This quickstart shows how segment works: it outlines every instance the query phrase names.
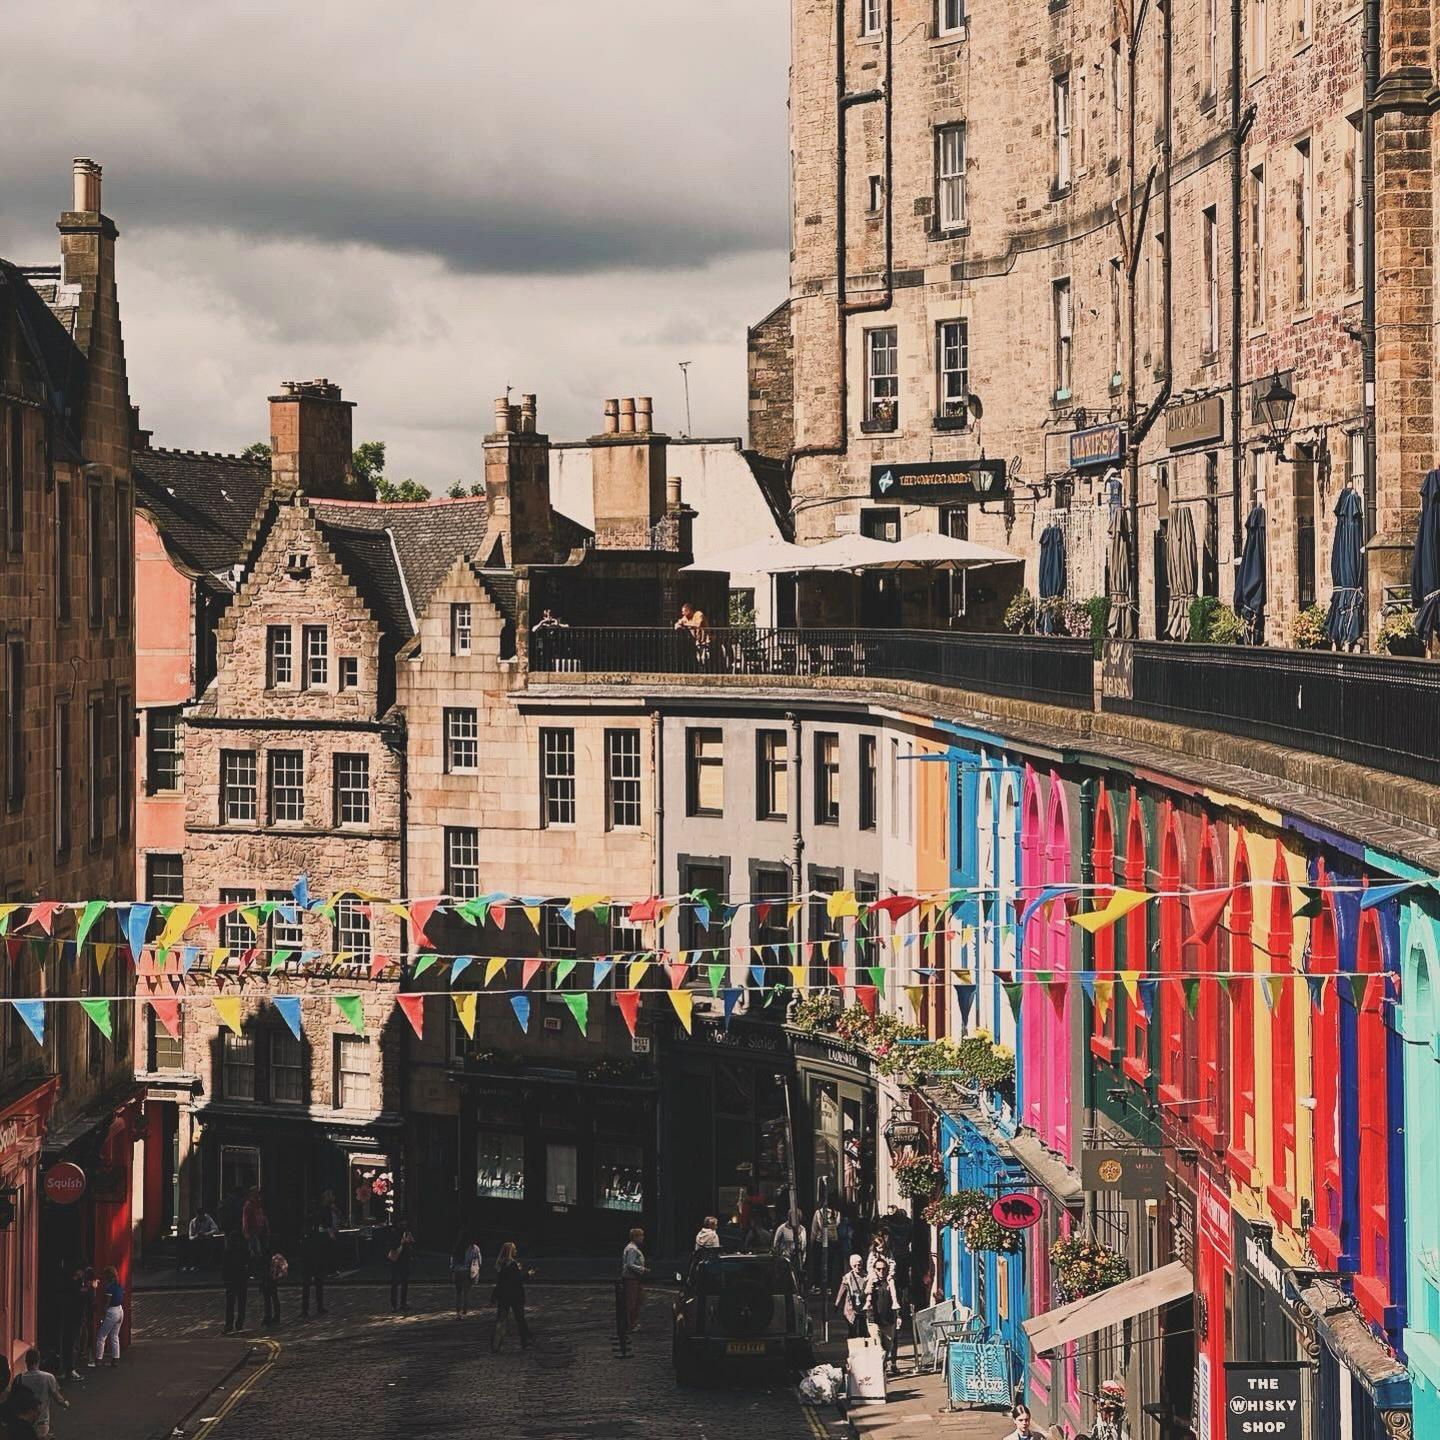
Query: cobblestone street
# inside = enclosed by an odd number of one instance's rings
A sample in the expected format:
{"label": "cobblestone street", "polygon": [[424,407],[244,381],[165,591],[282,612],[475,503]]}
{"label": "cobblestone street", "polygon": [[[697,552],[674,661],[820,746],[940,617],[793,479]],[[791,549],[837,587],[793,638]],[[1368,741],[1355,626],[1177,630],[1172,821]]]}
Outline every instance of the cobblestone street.
{"label": "cobblestone street", "polygon": [[[631,1358],[620,1360],[614,1352],[612,1298],[607,1288],[533,1285],[529,1313],[536,1344],[523,1353],[512,1340],[501,1355],[489,1353],[490,1313],[454,1320],[448,1286],[412,1286],[410,1317],[392,1318],[385,1287],[363,1284],[333,1288],[326,1317],[300,1321],[295,1292],[284,1293],[285,1321],[276,1331],[257,1327],[253,1308],[246,1336],[230,1340],[236,1362],[249,1358],[185,1423],[185,1434],[205,1440],[289,1440],[298,1434],[318,1440],[352,1440],[357,1432],[373,1437],[441,1437],[489,1434],[527,1440],[646,1440],[682,1436],[713,1440],[796,1440],[837,1431],[832,1423],[812,1422],[789,1386],[776,1380],[752,1386],[680,1390],[670,1369],[667,1296],[654,1295]],[[214,1350],[223,1306],[217,1291],[142,1294],[137,1303],[137,1355],[165,1346],[180,1365],[193,1347]],[[184,1416],[171,1415],[163,1429],[137,1420],[135,1429],[125,1429],[127,1407],[118,1404],[103,1427],[108,1440],[147,1440],[167,1434]],[[109,1386],[104,1373],[90,1391]],[[61,1439],[80,1428],[66,1423]]]}

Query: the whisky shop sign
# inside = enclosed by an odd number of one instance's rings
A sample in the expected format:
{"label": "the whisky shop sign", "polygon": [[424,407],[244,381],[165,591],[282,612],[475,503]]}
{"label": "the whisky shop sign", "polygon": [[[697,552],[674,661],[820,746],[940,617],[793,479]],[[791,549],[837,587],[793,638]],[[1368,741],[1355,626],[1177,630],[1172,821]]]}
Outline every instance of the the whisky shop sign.
{"label": "the whisky shop sign", "polygon": [[979,459],[947,462],[872,464],[870,478],[872,499],[911,504],[951,504],[1002,498],[1006,489],[1006,463],[1002,460]]}

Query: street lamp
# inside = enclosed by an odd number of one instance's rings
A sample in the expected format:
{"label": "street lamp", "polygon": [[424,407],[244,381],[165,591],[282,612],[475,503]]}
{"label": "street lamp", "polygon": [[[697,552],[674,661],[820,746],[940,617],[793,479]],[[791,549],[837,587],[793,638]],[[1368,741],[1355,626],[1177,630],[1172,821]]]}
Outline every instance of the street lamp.
{"label": "street lamp", "polygon": [[1260,411],[1269,429],[1268,447],[1280,458],[1284,459],[1284,449],[1296,397],[1277,373],[1259,402]]}

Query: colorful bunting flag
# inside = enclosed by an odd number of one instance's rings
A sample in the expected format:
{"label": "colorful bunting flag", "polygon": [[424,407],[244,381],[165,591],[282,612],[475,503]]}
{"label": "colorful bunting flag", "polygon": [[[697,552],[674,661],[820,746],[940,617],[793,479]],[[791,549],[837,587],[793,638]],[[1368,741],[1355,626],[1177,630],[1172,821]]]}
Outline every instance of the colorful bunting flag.
{"label": "colorful bunting flag", "polygon": [[104,998],[93,999],[87,998],[80,1001],[82,1009],[94,1025],[107,1040],[113,1039],[113,1032],[111,1008],[112,1001]]}
{"label": "colorful bunting flag", "polygon": [[511,1006],[517,1020],[523,1032],[528,1033],[528,1029],[531,1007],[531,1002],[528,996],[517,994],[510,997]]}
{"label": "colorful bunting flag", "polygon": [[764,989],[766,982],[766,968],[762,965],[750,965],[749,972],[752,984],[759,989]]}
{"label": "colorful bunting flag", "polygon": [[1109,927],[1138,907],[1144,905],[1150,897],[1147,893],[1125,888],[1118,888],[1111,895],[1103,908],[1071,916],[1071,922],[1092,934]]}
{"label": "colorful bunting flag", "polygon": [[155,1013],[157,1018],[169,1036],[176,1040],[180,1040],[180,1002],[174,999],[157,997],[150,997],[147,1002]]}
{"label": "colorful bunting flag", "polygon": [[962,1027],[968,1027],[970,1014],[976,995],[976,986],[971,983],[956,983],[954,986]]}
{"label": "colorful bunting flag", "polygon": [[589,992],[565,992],[562,997],[565,1003],[582,1034],[588,1036],[588,1018],[590,999]]}
{"label": "colorful bunting flag", "polygon": [[237,1035],[241,1033],[243,1010],[243,1000],[238,996],[215,995],[210,1001],[221,1023],[233,1033]]}
{"label": "colorful bunting flag", "polygon": [[[269,970],[271,974],[282,969],[293,956],[294,952],[287,949],[278,949],[272,955]],[[182,973],[184,973],[184,964],[182,959]],[[186,947],[187,951],[192,947]]]}
{"label": "colorful bunting flag", "polygon": [[1095,978],[1093,985],[1093,1001],[1096,1014],[1103,1026],[1113,1002],[1115,984],[1113,980]]}
{"label": "colorful bunting flag", "polygon": [[689,973],[689,964],[685,960],[666,963],[665,968],[672,989],[678,988],[684,985]]}
{"label": "colorful bunting flag", "polygon": [[1187,978],[1183,983],[1185,1006],[1188,1014],[1193,1017],[1197,1014],[1200,989],[1200,981],[1196,978]]}
{"label": "colorful bunting flag", "polygon": [[505,969],[507,962],[504,957],[492,957],[487,959],[483,985],[488,988],[496,976],[502,973]]}
{"label": "colorful bunting flag", "polygon": [[106,909],[106,902],[102,900],[90,900],[86,904],[77,924],[75,942],[77,949],[83,946],[93,926]]}
{"label": "colorful bunting flag", "polygon": [[457,1016],[468,1038],[473,1039],[475,1026],[478,994],[472,991],[453,993],[451,997]]}
{"label": "colorful bunting flag", "polygon": [[829,894],[826,904],[826,912],[829,919],[845,918],[858,916],[858,906],[855,892],[851,890],[837,890]]}
{"label": "colorful bunting flag", "polygon": [[1292,912],[1296,918],[1316,919],[1323,913],[1324,887],[1302,884],[1296,887],[1302,896],[1302,903]]}
{"label": "colorful bunting flag", "polygon": [[334,995],[334,1003],[357,1035],[364,1035],[366,1031],[363,1000],[359,994]]}
{"label": "colorful bunting flag", "polygon": [[544,964],[543,959],[526,959],[522,966],[522,989],[528,989],[533,979]]}
{"label": "colorful bunting flag", "polygon": [[807,967],[803,965],[793,965],[786,967],[790,975],[792,988],[803,995],[807,988]]}
{"label": "colorful bunting flag", "polygon": [[432,954],[418,956],[412,974],[413,978],[419,980],[430,968],[438,963],[438,957]]}
{"label": "colorful bunting flag", "polygon": [[856,999],[870,1016],[874,1016],[877,1012],[877,990],[874,986],[856,984],[855,989]]}
{"label": "colorful bunting flag", "polygon": [[923,992],[923,987],[919,985],[906,985],[904,989],[911,1006],[913,1014],[918,1018],[921,1012]]}
{"label": "colorful bunting flag", "polygon": [[1390,899],[1414,887],[1419,882],[1413,881],[1403,881],[1381,885],[1370,885],[1362,892],[1359,908],[1363,911],[1376,908]]}
{"label": "colorful bunting flag", "polygon": [[651,963],[647,960],[642,958],[630,962],[627,971],[627,981],[626,988],[632,990],[638,989]]}
{"label": "colorful bunting flag", "polygon": [[592,989],[599,989],[614,968],[614,961],[607,959],[594,960],[591,984]]}
{"label": "colorful bunting flag", "polygon": [[555,968],[554,983],[556,988],[561,987],[569,976],[575,969],[577,962],[573,957],[559,960]]}
{"label": "colorful bunting flag", "polygon": [[722,992],[722,1001],[724,1013],[724,1024],[727,1031],[728,1031],[732,1017],[743,992],[739,987],[726,987]]}
{"label": "colorful bunting flag", "polygon": [[294,1038],[298,1041],[302,1040],[301,1023],[302,1000],[296,996],[275,996],[272,1001],[274,1007],[290,1030]]}
{"label": "colorful bunting flag", "polygon": [[1018,1023],[1020,1018],[1023,1002],[1023,982],[1003,983],[1003,988],[1013,1016]]}
{"label": "colorful bunting flag", "polygon": [[828,967],[828,972],[837,987],[843,990],[846,984],[846,968],[842,965],[833,965]]}
{"label": "colorful bunting flag", "polygon": [[1234,895],[1234,886],[1216,891],[1194,891],[1188,898],[1188,903],[1192,932],[1184,944],[1208,944],[1218,927],[1224,911]]}
{"label": "colorful bunting flag", "polygon": [[635,1037],[640,1001],[639,992],[632,990],[622,990],[616,992],[616,1002],[631,1036]]}
{"label": "colorful bunting flag", "polygon": [[155,910],[154,904],[138,903],[129,907],[125,921],[125,931],[133,960],[137,960],[145,944],[149,926]]}
{"label": "colorful bunting flag", "polygon": [[1157,1012],[1156,1005],[1159,981],[1153,978],[1139,979],[1136,989],[1137,998],[1147,1020],[1153,1020]]}
{"label": "colorful bunting flag", "polygon": [[728,977],[728,966],[721,964],[710,964],[707,969],[708,981],[712,995],[718,995],[722,981]]}
{"label": "colorful bunting flag", "polygon": [[883,996],[885,992],[885,980],[886,972],[883,966],[866,967],[866,972],[869,976],[873,987],[878,994]]}
{"label": "colorful bunting flag", "polygon": [[397,1004],[408,1021],[417,1038],[423,1038],[424,1026],[424,996],[416,994],[402,994],[397,997]]}
{"label": "colorful bunting flag", "polygon": [[672,1006],[680,1022],[687,1034],[692,1033],[693,994],[688,991],[681,991],[673,990],[667,993]]}

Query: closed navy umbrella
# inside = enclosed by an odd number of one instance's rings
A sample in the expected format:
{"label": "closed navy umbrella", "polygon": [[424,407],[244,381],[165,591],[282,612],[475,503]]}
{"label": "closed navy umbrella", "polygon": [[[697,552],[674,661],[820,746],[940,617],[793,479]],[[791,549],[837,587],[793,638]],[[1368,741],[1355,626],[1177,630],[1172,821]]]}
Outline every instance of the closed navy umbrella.
{"label": "closed navy umbrella", "polygon": [[1254,645],[1264,645],[1264,612],[1267,595],[1266,537],[1266,515],[1264,507],[1258,502],[1252,506],[1245,523],[1245,543],[1236,576],[1234,594],[1234,609],[1246,628],[1245,642]]}
{"label": "closed navy umbrella", "polygon": [[1365,596],[1363,588],[1362,557],[1363,510],[1360,498],[1353,488],[1347,486],[1340,493],[1335,508],[1336,524],[1331,557],[1332,592],[1326,630],[1337,649],[1348,649],[1359,643],[1365,628]]}
{"label": "closed navy umbrella", "polygon": [[1430,637],[1440,626],[1440,470],[1431,470],[1426,476],[1421,488],[1421,508],[1412,560],[1411,581],[1412,604],[1416,610],[1415,629],[1421,640],[1428,645]]}
{"label": "closed navy umbrella", "polygon": [[1038,626],[1040,633],[1053,633],[1055,626],[1054,615],[1044,607],[1044,601],[1064,596],[1066,585],[1066,563],[1063,531],[1057,523],[1052,522],[1042,533],[1040,540],[1039,583],[1039,597],[1041,604]]}

